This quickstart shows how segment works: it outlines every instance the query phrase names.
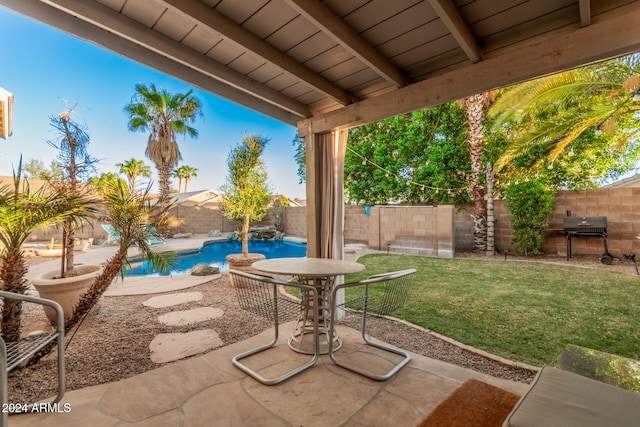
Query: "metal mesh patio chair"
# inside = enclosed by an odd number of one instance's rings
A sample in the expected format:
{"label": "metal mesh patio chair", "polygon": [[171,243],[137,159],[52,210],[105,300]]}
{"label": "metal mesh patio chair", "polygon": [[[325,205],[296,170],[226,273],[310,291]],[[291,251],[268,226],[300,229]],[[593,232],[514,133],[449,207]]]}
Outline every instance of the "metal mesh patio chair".
{"label": "metal mesh patio chair", "polygon": [[[387,372],[383,374],[376,374],[360,367],[337,359],[333,347],[333,340],[329,339],[329,354],[333,362],[337,365],[355,372],[372,379],[381,381],[389,379],[411,360],[409,353],[395,347],[371,340],[367,333],[367,317],[372,316],[385,316],[404,306],[408,298],[411,282],[415,269],[404,270],[371,276],[367,280],[336,285],[332,292],[331,326],[330,333],[333,337],[336,313],[341,310],[360,312],[362,317],[362,337],[365,343],[374,347],[403,356],[402,360],[397,363]],[[336,304],[336,296],[339,289],[363,287],[363,294],[341,304]],[[376,287],[375,292],[371,292],[371,287]]]}
{"label": "metal mesh patio chair", "polygon": [[[51,333],[44,332],[36,334],[31,334],[16,341],[6,343],[0,337],[0,402],[3,406],[0,425],[6,426],[7,412],[16,412],[12,410],[5,410],[11,408],[6,406],[8,399],[7,389],[8,373],[26,361],[43,348],[52,342],[56,342],[57,352],[58,394],[50,404],[55,404],[60,402],[65,392],[66,385],[65,376],[64,339],[64,316],[62,307],[57,303],[47,299],[5,291],[0,291],[0,298],[3,302],[8,299],[21,301],[50,307],[55,311],[56,319],[55,329]],[[25,404],[19,408],[20,412],[28,412],[38,404]]]}
{"label": "metal mesh patio chair", "polygon": [[[235,289],[239,304],[242,309],[269,320],[273,322],[274,334],[273,340],[266,344],[234,356],[232,360],[235,366],[258,381],[266,385],[273,385],[278,384],[311,367],[316,363],[319,357],[318,317],[316,312],[313,319],[314,337],[314,354],[310,361],[276,378],[267,378],[248,366],[240,362],[240,360],[269,349],[275,346],[279,337],[279,324],[299,317],[302,310],[318,306],[318,296],[317,291],[313,286],[280,280],[267,276],[236,270],[230,270],[231,281]],[[295,287],[301,290],[302,299],[298,301],[282,296],[278,291],[279,286]]]}

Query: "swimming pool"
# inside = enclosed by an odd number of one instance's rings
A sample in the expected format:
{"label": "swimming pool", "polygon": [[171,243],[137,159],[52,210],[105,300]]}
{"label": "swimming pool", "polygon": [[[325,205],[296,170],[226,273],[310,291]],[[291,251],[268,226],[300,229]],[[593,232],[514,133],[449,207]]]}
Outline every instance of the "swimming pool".
{"label": "swimming pool", "polygon": [[[225,257],[229,254],[241,253],[241,241],[238,240],[234,241],[224,241],[204,242],[202,249],[181,252],[177,253],[174,270],[161,275],[189,274],[192,267],[198,263],[217,264],[221,270],[228,269]],[[306,244],[288,241],[276,240],[251,240],[249,243],[249,252],[262,254],[269,258],[298,257],[302,257],[306,256]],[[153,270],[150,265],[146,262],[131,260],[131,269],[125,269],[125,276],[145,276],[152,275],[159,276],[161,274]]]}

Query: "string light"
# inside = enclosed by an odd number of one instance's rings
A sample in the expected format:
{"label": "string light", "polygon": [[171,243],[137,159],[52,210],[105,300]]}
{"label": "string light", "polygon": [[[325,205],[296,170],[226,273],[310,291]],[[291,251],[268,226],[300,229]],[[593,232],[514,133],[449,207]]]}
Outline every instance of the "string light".
{"label": "string light", "polygon": [[[362,165],[365,166],[369,164],[382,171],[385,172],[385,177],[389,177],[392,175],[398,179],[404,179],[401,175],[391,172],[383,167],[368,159],[359,153],[347,146],[346,149],[355,155],[362,159]],[[413,185],[417,186],[424,191],[427,189],[434,190],[437,195],[440,190],[445,191],[449,194],[454,194],[458,189],[436,187],[423,184],[415,182],[411,180],[406,180],[406,185],[408,186]],[[427,167],[429,164],[429,159],[424,163]]]}

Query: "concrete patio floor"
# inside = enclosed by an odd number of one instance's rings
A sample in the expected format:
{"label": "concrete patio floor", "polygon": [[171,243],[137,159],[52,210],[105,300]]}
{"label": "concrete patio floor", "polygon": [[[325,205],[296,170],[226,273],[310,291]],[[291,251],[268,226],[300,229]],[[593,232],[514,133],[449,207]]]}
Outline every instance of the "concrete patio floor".
{"label": "concrete patio floor", "polygon": [[[231,359],[236,354],[270,341],[273,331],[267,331],[255,337],[197,356],[170,364],[121,381],[67,392],[58,413],[32,413],[9,416],[9,426],[41,427],[62,426],[68,427],[139,426],[306,426],[414,426],[467,379],[474,378],[519,394],[527,390],[529,385],[495,378],[440,361],[412,354],[412,361],[394,377],[384,382],[373,381],[334,365],[328,356],[322,356],[314,367],[277,386],[264,386],[232,365]],[[281,339],[275,348],[254,356],[246,363],[266,374],[275,376],[297,363],[304,363],[307,357],[291,351],[286,344],[287,334],[294,326],[290,323],[281,326]],[[360,343],[358,331],[342,327],[338,332],[345,343],[338,356],[356,359],[372,370],[383,372],[389,368],[389,360],[375,349]]]}
{"label": "concrete patio floor", "polygon": [[[9,426],[93,426],[244,426],[414,426],[467,379],[474,378],[519,394],[527,390],[529,385],[499,379],[440,361],[417,355],[412,355],[412,361],[394,377],[384,382],[373,381],[334,365],[328,356],[322,356],[314,367],[277,386],[264,386],[233,366],[231,360],[234,355],[270,341],[273,333],[271,329],[250,339],[172,363],[124,380],[67,392],[57,412],[12,415],[9,419]],[[308,356],[298,354],[288,348],[286,341],[293,327],[293,323],[281,325],[281,339],[276,347],[244,361],[267,375],[274,376],[308,360]],[[362,344],[359,331],[343,327],[338,330],[344,344],[338,357],[353,358],[375,372],[386,372],[390,366],[389,358],[397,357]],[[145,286],[145,278],[118,279],[108,291],[128,293],[131,286],[154,293],[159,287],[157,276],[150,287]],[[102,263],[115,251],[115,247],[106,246],[75,254],[77,263]],[[159,288],[164,292],[196,285],[212,277],[174,277],[163,278],[167,284]],[[202,242],[210,239],[203,235],[190,239],[170,240],[158,250],[184,250],[202,247]],[[56,261],[31,266],[28,273],[30,277],[50,269]],[[354,259],[363,253],[349,251],[345,258]]]}

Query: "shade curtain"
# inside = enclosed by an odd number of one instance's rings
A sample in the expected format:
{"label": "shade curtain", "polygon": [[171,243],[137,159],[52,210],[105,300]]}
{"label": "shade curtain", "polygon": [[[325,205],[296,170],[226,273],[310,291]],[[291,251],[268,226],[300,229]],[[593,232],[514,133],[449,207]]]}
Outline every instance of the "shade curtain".
{"label": "shade curtain", "polygon": [[346,149],[347,131],[342,130],[329,133],[315,134],[307,144],[307,183],[308,203],[307,207],[308,247],[308,253],[309,257],[343,259],[344,238],[343,234],[344,220],[344,161]]}

